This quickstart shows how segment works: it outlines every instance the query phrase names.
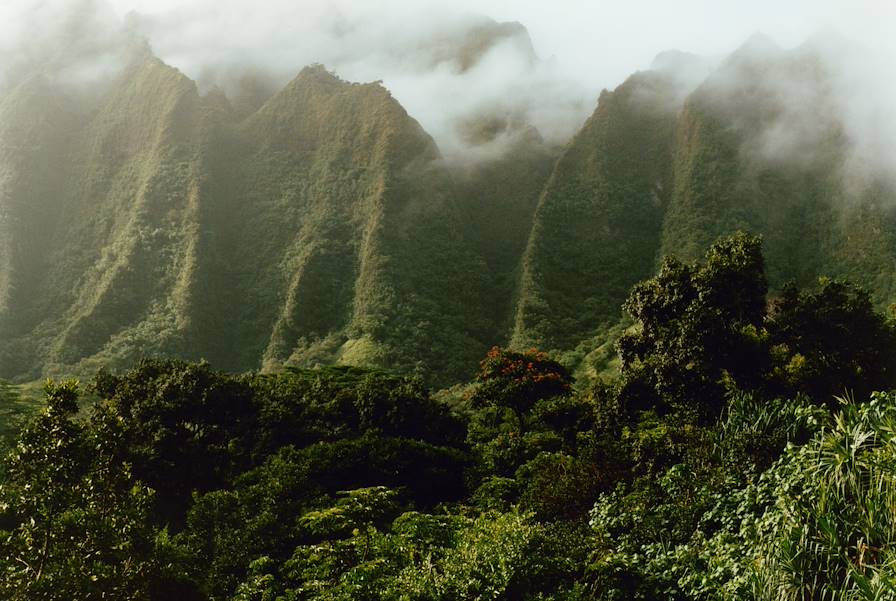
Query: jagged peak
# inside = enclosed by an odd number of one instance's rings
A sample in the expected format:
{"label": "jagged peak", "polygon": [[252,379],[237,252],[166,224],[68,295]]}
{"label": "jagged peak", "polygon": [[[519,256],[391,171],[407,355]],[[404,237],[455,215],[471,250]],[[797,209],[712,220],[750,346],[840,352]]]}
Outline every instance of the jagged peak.
{"label": "jagged peak", "polygon": [[274,111],[281,111],[287,106],[300,106],[314,98],[324,98],[338,94],[349,93],[357,94],[359,99],[363,98],[364,103],[363,108],[372,110],[382,102],[390,105],[401,106],[383,85],[381,81],[365,83],[352,82],[342,79],[334,72],[327,69],[325,65],[316,63],[302,69],[295,78],[282,89],[271,97],[256,113],[262,113]]}
{"label": "jagged peak", "polygon": [[538,59],[528,29],[522,24],[516,21],[506,22],[499,22],[492,19],[483,17],[465,29],[453,58],[460,72],[465,72],[478,64],[487,53],[500,44],[511,40],[515,45],[516,49],[525,60],[533,65]]}
{"label": "jagged peak", "polygon": [[332,85],[337,84],[347,84],[349,83],[337,76],[335,72],[328,70],[325,65],[319,63],[315,63],[304,67],[292,82],[297,85],[313,83]]}
{"label": "jagged peak", "polygon": [[293,140],[303,140],[305,144],[322,139],[323,132],[337,130],[378,131],[385,135],[397,134],[403,141],[393,141],[398,146],[405,144],[415,152],[434,157],[439,154],[434,141],[380,82],[356,83],[344,80],[321,64],[313,64],[305,68],[289,83],[242,123],[242,127],[263,143],[293,144]]}
{"label": "jagged peak", "polygon": [[194,87],[196,86],[195,82],[185,74],[177,68],[165,62],[151,53],[143,56],[139,61],[132,63],[133,67],[131,71],[132,76],[137,76],[150,74],[159,75],[172,78],[182,82],[188,82]]}
{"label": "jagged peak", "polygon": [[689,97],[691,99],[715,99],[711,104],[717,107],[726,106],[725,102],[720,103],[719,99],[724,98],[736,104],[739,97],[742,101],[747,90],[755,99],[756,94],[762,95],[761,88],[764,82],[783,65],[789,54],[767,35],[757,32],[752,35],[733,52],[724,58],[721,62]]}
{"label": "jagged peak", "polygon": [[391,99],[391,93],[382,85],[382,81],[378,81],[366,83],[352,82],[340,78],[335,72],[331,71],[323,64],[316,63],[303,68],[294,79],[290,82],[279,92],[272,97],[269,102],[281,99],[284,95],[288,96],[298,93],[305,93],[310,91],[316,93],[335,93],[354,89],[379,92],[382,97]]}

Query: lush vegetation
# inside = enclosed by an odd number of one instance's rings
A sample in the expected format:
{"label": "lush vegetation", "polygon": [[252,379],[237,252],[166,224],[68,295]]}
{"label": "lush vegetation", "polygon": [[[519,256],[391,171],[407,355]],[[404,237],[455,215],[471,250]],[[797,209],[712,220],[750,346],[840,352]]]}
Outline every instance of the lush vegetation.
{"label": "lush vegetation", "polygon": [[[499,194],[482,182],[511,176],[515,161],[498,162],[462,186],[441,162],[435,143],[380,84],[349,84],[319,66],[308,67],[248,116],[233,108],[221,94],[201,95],[194,81],[149,55],[138,61],[99,94],[94,107],[37,77],[0,96],[0,160],[6,173],[2,208],[11,215],[0,224],[0,377],[25,382],[56,374],[91,374],[103,365],[123,369],[145,354],[209,360],[224,370],[238,371],[341,363],[419,373],[440,385],[468,379],[511,308],[491,301],[488,292],[510,299],[511,276],[529,228],[526,210],[513,230],[489,243],[487,231],[473,232],[471,208],[458,200],[474,186],[496,205]],[[538,169],[516,188],[529,187],[536,196],[553,158],[542,148],[530,160]],[[489,271],[479,248],[497,261]]]}
{"label": "lush vegetation", "polygon": [[[487,105],[455,126],[470,151],[462,160],[443,161],[435,142],[382,85],[345,82],[319,65],[307,67],[284,89],[228,99],[220,90],[203,93],[193,80],[146,53],[93,95],[75,94],[46,76],[25,77],[0,91],[0,164],[4,173],[0,235],[0,377],[19,383],[70,375],[88,377],[102,366],[124,370],[145,354],[207,361],[232,372],[345,364],[419,375],[436,388],[469,380],[492,343],[549,351],[583,379],[593,380],[615,366],[614,341],[621,334],[620,309],[632,286],[656,272],[666,254],[695,261],[715,239],[741,229],[763,234],[768,289],[777,297],[789,280],[806,289],[824,274],[861,285],[879,310],[896,300],[896,188],[852,160],[849,140],[827,110],[813,127],[811,149],[779,148],[761,133],[773,132],[792,115],[776,82],[787,81],[819,107],[831,106],[830,91],[807,46],[792,51],[738,52],[721,63],[696,90],[685,89],[663,61],[601,95],[594,113],[563,148],[547,144],[525,114]],[[465,70],[502,41],[515,40],[532,52],[520,25],[483,23],[451,40],[435,39],[419,55]]]}
{"label": "lush vegetation", "polygon": [[699,263],[667,259],[656,276],[634,287],[625,306],[634,324],[618,340],[622,370],[617,378],[577,387],[568,369],[541,351],[494,348],[483,358],[474,382],[432,398],[420,379],[349,367],[229,375],[205,364],[146,359],[121,375],[101,370],[89,385],[47,382],[45,408],[25,425],[3,460],[0,487],[0,597],[7,599],[226,599],[244,601],[316,599],[646,599],[890,599],[896,592],[896,394],[884,392],[896,384],[896,330],[861,289],[832,279],[769,298],[759,238],[741,234],[717,242]]}

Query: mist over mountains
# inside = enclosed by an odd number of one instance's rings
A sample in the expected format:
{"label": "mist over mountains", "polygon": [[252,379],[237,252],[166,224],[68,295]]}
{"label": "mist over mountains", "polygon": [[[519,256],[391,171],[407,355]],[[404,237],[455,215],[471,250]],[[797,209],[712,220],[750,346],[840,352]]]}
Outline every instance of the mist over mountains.
{"label": "mist over mountains", "polygon": [[818,36],[791,50],[756,35],[723,60],[669,51],[593,104],[586,83],[569,82],[538,56],[525,26],[477,17],[458,18],[419,31],[401,32],[332,14],[308,46],[325,49],[326,65],[294,65],[252,62],[251,51],[207,61],[184,49],[182,66],[155,57],[152,32],[181,31],[163,18],[132,15],[122,23],[88,0],[63,13],[27,15],[55,22],[58,35],[12,38],[0,94],[0,377],[24,379],[127,365],[146,353],[204,359],[231,371],[340,363],[377,366],[418,373],[441,385],[467,379],[488,347],[499,343],[557,351],[570,365],[596,370],[593,352],[622,317],[619,307],[633,284],[653,274],[664,254],[696,259],[718,237],[741,228],[763,234],[772,288],[792,279],[804,285],[823,275],[848,277],[868,287],[882,306],[893,301],[896,249],[892,83],[881,75],[883,58],[834,35]]}
{"label": "mist over mountains", "polygon": [[[127,12],[122,19],[103,0],[79,0],[75,2],[38,3],[9,19],[18,24],[4,44],[6,58],[0,60],[0,70],[7,81],[13,82],[37,70],[74,89],[91,90],[102,86],[150,45],[155,54],[196,81],[201,93],[220,87],[237,107],[250,113],[295,77],[296,72],[308,64],[323,64],[349,81],[382,81],[439,142],[443,155],[462,161],[470,149],[468,129],[472,120],[512,118],[534,124],[551,143],[564,143],[589,114],[598,89],[562,74],[554,61],[538,58],[526,27],[516,22],[500,23],[481,15],[449,13],[421,17],[416,9],[403,12],[400,20],[364,12],[347,13],[334,7],[272,3],[254,17],[246,12],[230,14],[225,5],[193,3],[160,13]],[[478,148],[476,153],[494,155],[504,144],[492,144],[492,148]]]}

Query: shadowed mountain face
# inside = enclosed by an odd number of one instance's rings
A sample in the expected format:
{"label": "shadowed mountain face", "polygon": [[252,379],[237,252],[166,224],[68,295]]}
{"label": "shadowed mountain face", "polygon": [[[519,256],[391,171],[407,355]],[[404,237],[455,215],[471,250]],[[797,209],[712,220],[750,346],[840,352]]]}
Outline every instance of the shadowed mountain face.
{"label": "shadowed mountain face", "polygon": [[666,107],[674,89],[662,75],[647,73],[633,77],[613,93],[602,93],[597,110],[574,139],[555,166],[536,211],[531,235],[525,252],[519,302],[514,329],[514,343],[519,346],[536,345],[551,348],[571,348],[591,334],[601,321],[619,319],[619,306],[633,283],[652,274],[670,187],[669,140],[675,125],[675,114]]}
{"label": "shadowed mountain face", "polygon": [[[0,97],[0,377],[24,379],[127,365],[144,354],[206,359],[222,369],[241,370],[337,363],[378,366],[425,375],[436,385],[467,379],[489,345],[509,343],[568,352],[592,344],[595,336],[620,320],[620,307],[633,283],[650,276],[665,253],[693,260],[716,238],[739,228],[762,233],[772,287],[792,278],[805,285],[820,275],[844,276],[868,287],[882,305],[895,297],[896,195],[891,184],[856,171],[826,85],[828,74],[809,46],[786,52],[755,38],[693,87],[681,73],[700,73],[693,57],[672,53],[600,98],[594,114],[560,154],[520,117],[488,113],[461,124],[472,159],[462,163],[444,161],[432,139],[380,84],[348,84],[319,66],[306,68],[286,87],[249,110],[214,90],[203,96],[186,76],[150,56],[135,63],[87,109],[42,77],[26,79]],[[490,39],[529,41],[514,24],[470,32],[457,61],[480,55]],[[781,81],[807,102],[797,109],[781,95]],[[806,132],[781,132],[793,124],[809,123]],[[792,111],[812,111],[813,118],[802,122]],[[811,151],[793,142],[809,136]]]}
{"label": "shadowed mountain face", "polygon": [[0,369],[7,376],[35,377],[42,371],[84,371],[103,364],[124,365],[147,353],[204,358],[230,370],[340,362],[381,366],[463,379],[497,333],[484,308],[490,277],[475,247],[466,241],[452,177],[441,164],[435,143],[380,85],[348,84],[319,67],[310,67],[247,119],[236,118],[226,99],[216,92],[202,98],[193,83],[177,71],[152,58],[129,69],[94,112],[73,116],[40,80],[28,81],[3,100],[3,148],[8,154],[3,173],[4,202]]}

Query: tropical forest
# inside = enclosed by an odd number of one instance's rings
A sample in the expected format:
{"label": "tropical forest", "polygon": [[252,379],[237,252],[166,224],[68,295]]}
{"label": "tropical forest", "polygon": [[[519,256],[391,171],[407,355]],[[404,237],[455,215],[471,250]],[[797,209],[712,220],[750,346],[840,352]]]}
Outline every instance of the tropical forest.
{"label": "tropical forest", "polygon": [[[185,2],[12,0],[0,17],[0,176],[0,601],[896,601],[896,90],[878,67],[896,64],[882,16],[860,2],[842,34],[776,30],[789,44],[756,32],[700,54],[662,48],[646,66],[635,51],[597,53],[598,48],[685,44],[681,37],[627,31],[629,11],[662,8],[646,0],[602,6],[619,27],[601,26],[601,11],[560,0],[567,15],[540,22],[545,7],[512,6],[533,25],[450,11],[438,0],[368,10],[355,2]],[[737,37],[752,21],[736,10],[720,17],[702,0],[668,28],[700,27]],[[603,33],[576,42],[597,52],[572,80],[561,72],[577,23]],[[772,15],[804,22],[806,6]],[[615,81],[598,64],[626,70]],[[508,10],[491,0],[478,9]]]}

